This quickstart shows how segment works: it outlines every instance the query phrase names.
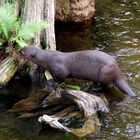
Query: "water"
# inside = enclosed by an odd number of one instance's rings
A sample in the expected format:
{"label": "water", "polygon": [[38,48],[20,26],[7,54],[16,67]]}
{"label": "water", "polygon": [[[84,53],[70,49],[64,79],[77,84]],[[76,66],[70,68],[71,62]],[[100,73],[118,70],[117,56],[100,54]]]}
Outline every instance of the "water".
{"label": "water", "polygon": [[[61,50],[69,51],[74,50],[81,50],[86,48],[90,49],[93,48],[102,50],[114,56],[117,60],[119,64],[129,83],[138,96],[140,96],[140,85],[139,87],[140,79],[140,47],[139,49],[140,43],[140,0],[96,0],[96,16],[94,22],[92,26],[75,29],[77,27],[69,27],[72,31],[67,28],[61,27],[57,28],[57,44]],[[140,99],[136,99],[126,98],[125,100],[111,106],[110,111],[112,115],[112,122],[108,126],[104,127],[97,133],[82,139],[85,140],[140,140]],[[0,140],[23,140],[27,139],[34,140],[50,140],[48,139],[57,140],[61,140],[70,139],[77,140],[78,138],[70,134],[57,131],[53,130],[46,130],[40,133],[41,126],[37,122],[36,120],[23,121],[15,119],[18,116],[10,114],[6,112],[7,109],[12,103],[9,105],[6,101],[0,104],[1,111],[0,116]],[[9,100],[14,97],[8,99],[4,97],[3,99]],[[12,91],[5,91],[10,93]]]}

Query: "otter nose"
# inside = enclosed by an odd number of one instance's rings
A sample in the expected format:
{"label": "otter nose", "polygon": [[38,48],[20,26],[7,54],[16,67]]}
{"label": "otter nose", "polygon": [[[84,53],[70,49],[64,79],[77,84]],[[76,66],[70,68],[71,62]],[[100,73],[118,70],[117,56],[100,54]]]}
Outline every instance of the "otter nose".
{"label": "otter nose", "polygon": [[24,55],[25,52],[23,47],[22,49],[20,49],[19,53],[22,55]]}
{"label": "otter nose", "polygon": [[23,47],[25,48],[21,48],[19,52],[23,55],[24,55],[27,50],[28,47]]}

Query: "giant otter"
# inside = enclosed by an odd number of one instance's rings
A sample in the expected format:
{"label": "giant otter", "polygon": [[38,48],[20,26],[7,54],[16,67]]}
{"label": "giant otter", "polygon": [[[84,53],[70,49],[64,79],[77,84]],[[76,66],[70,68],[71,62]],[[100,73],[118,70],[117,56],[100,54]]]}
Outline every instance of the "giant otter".
{"label": "giant otter", "polygon": [[109,86],[114,85],[117,87],[122,91],[130,96],[135,96],[135,94],[131,89],[124,79],[120,69],[119,68],[115,59],[111,56],[101,51],[93,50],[88,50],[72,52],[65,53],[57,51],[46,51],[38,48],[32,47],[26,47],[21,50],[22,54],[25,58],[30,60],[38,65],[43,67],[51,72],[54,77],[59,81],[64,81],[65,78],[70,77],[79,78],[96,82],[98,82],[107,87],[111,87]]}

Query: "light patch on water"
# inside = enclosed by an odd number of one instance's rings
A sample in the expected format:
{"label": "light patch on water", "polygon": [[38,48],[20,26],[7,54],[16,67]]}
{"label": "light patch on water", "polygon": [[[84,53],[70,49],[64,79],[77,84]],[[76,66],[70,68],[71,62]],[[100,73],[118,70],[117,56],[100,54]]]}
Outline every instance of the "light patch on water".
{"label": "light patch on water", "polygon": [[[121,49],[116,51],[115,54],[117,54],[118,57],[122,57],[126,56],[129,57],[134,55],[137,56],[135,55],[140,55],[140,49],[138,48],[129,48],[125,47],[127,48],[123,48]],[[139,61],[138,59],[137,61]],[[132,61],[133,63],[133,60]],[[131,61],[130,62],[131,64]]]}
{"label": "light patch on water", "polygon": [[125,15],[130,15],[132,13],[130,12],[125,12],[124,16]]}
{"label": "light patch on water", "polygon": [[136,34],[139,34],[140,32],[140,31],[135,31]]}

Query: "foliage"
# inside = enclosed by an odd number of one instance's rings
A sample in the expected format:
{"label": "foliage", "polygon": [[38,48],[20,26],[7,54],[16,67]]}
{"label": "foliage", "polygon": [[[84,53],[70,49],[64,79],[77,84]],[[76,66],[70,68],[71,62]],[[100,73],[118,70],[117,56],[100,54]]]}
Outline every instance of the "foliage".
{"label": "foliage", "polygon": [[30,43],[35,36],[37,32],[41,31],[42,30],[47,27],[47,23],[46,22],[41,20],[39,21],[35,21],[27,22],[26,24],[21,22],[21,20],[17,18],[14,12],[14,5],[9,3],[3,4],[5,5],[0,6],[0,41],[0,48],[5,50],[5,52],[14,54],[13,53],[14,51],[18,51],[22,48],[26,46]]}
{"label": "foliage", "polygon": [[82,88],[77,85],[66,84],[66,87],[69,88],[77,90],[80,90]]}

